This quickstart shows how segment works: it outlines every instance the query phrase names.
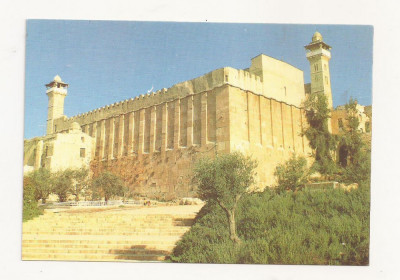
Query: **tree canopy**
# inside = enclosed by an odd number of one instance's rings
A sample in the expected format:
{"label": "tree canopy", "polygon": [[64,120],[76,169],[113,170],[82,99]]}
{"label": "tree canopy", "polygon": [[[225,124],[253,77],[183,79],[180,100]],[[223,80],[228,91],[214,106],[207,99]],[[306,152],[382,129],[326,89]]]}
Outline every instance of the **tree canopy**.
{"label": "tree canopy", "polygon": [[369,180],[371,171],[370,147],[367,146],[363,140],[362,133],[359,128],[360,121],[359,120],[357,106],[357,100],[351,98],[345,107],[347,118],[346,116],[347,125],[344,127],[343,132],[340,136],[340,142],[339,144],[340,148],[346,150],[346,158],[342,162],[342,166],[344,169],[344,180],[348,182],[355,182],[359,183],[364,180]]}
{"label": "tree canopy", "polygon": [[196,165],[194,171],[194,178],[198,184],[198,193],[200,198],[207,201],[216,201],[225,212],[228,218],[230,231],[230,239],[238,244],[240,240],[236,233],[235,216],[235,212],[238,202],[242,196],[248,191],[250,186],[255,182],[255,169],[257,165],[256,161],[238,152],[227,154],[217,155],[215,159],[206,158],[199,161]]}
{"label": "tree canopy", "polygon": [[111,198],[114,196],[124,196],[125,191],[125,187],[123,182],[121,178],[110,172],[105,172],[103,173],[102,173],[97,177],[93,179],[92,185],[92,189],[94,196],[99,196],[104,197],[104,198],[106,202]]}
{"label": "tree canopy", "polygon": [[34,196],[36,200],[42,199],[42,203],[45,203],[49,195],[52,191],[52,175],[49,170],[42,168],[39,169],[34,171],[27,175],[26,178],[30,178],[27,180],[30,180],[30,184],[34,189]]}
{"label": "tree canopy", "polygon": [[315,161],[312,167],[313,170],[329,177],[336,171],[336,165],[332,155],[336,149],[336,139],[329,130],[328,123],[330,120],[330,109],[328,108],[327,97],[323,94],[317,93],[313,93],[308,95],[304,103],[304,105],[309,126],[305,129],[304,134],[307,138],[311,147],[314,151]]}

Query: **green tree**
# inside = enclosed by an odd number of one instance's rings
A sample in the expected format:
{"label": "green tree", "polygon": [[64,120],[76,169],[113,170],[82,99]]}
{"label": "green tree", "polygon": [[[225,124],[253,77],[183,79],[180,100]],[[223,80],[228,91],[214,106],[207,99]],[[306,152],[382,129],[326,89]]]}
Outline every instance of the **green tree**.
{"label": "green tree", "polygon": [[315,160],[311,169],[318,172],[327,177],[331,177],[336,171],[336,165],[333,158],[333,154],[336,148],[336,138],[329,132],[328,123],[330,120],[330,110],[328,107],[327,99],[324,94],[314,93],[308,95],[304,103],[304,107],[306,111],[306,116],[309,126],[305,129],[304,134],[309,141],[310,146],[313,150]]}
{"label": "green tree", "polygon": [[110,172],[104,172],[94,179],[92,183],[92,189],[94,197],[98,197],[99,196],[104,197],[104,198],[106,202],[107,203],[109,199],[115,196],[124,196],[125,191],[125,187],[123,181],[117,176]]}
{"label": "green tree", "polygon": [[307,166],[307,160],[303,157],[297,157],[294,153],[291,158],[286,162],[282,164],[277,165],[274,174],[277,177],[278,183],[276,190],[279,194],[283,191],[290,190],[294,191],[299,188],[304,186],[307,181],[308,174],[309,172]]}
{"label": "green tree", "polygon": [[31,184],[34,189],[34,196],[36,200],[36,201],[40,199],[41,199],[43,204],[46,203],[46,200],[51,192],[52,192],[52,175],[49,170],[42,168],[39,169],[34,171],[28,174],[27,177],[31,182]]}
{"label": "green tree", "polygon": [[29,220],[42,213],[41,209],[38,206],[37,200],[35,198],[35,190],[34,183],[31,177],[30,177],[25,176],[23,182],[23,221],[25,221]]}
{"label": "green tree", "polygon": [[71,191],[72,188],[74,171],[70,169],[65,169],[67,170],[59,171],[54,174],[53,183],[53,193],[54,193],[59,197],[59,201],[61,202],[65,202],[67,200],[68,194],[72,192]]}
{"label": "green tree", "polygon": [[88,169],[84,168],[80,168],[80,169],[73,170],[72,178],[72,182],[71,191],[70,189],[71,194],[75,196],[75,200],[79,202],[80,197],[79,197],[82,192],[88,188],[89,183],[88,176],[89,172]]}
{"label": "green tree", "polygon": [[340,144],[340,149],[344,149],[346,152],[344,161],[342,158],[342,163],[344,170],[344,181],[359,183],[364,180],[369,180],[370,176],[370,168],[371,164],[370,157],[370,149],[363,140],[363,135],[359,128],[360,122],[358,116],[359,113],[357,109],[357,100],[351,98],[345,107],[347,115],[346,119],[347,123],[341,135]]}
{"label": "green tree", "polygon": [[242,154],[238,152],[227,154],[219,155],[213,160],[206,158],[199,161],[196,165],[194,171],[194,178],[198,185],[198,193],[200,198],[209,202],[216,201],[220,207],[224,210],[228,220],[230,235],[230,239],[236,243],[240,243],[240,240],[236,233],[235,212],[238,202],[243,195],[248,191],[250,186],[254,183],[255,171],[257,163],[249,157],[246,157]]}

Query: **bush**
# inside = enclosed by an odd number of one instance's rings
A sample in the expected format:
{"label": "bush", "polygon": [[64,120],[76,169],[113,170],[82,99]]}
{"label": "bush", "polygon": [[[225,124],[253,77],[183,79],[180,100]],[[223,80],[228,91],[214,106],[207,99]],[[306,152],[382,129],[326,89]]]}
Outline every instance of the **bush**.
{"label": "bush", "polygon": [[104,196],[106,202],[111,198],[118,196],[123,197],[126,190],[122,180],[117,176],[112,173],[108,172],[104,172],[97,177],[93,179],[92,186],[91,184],[92,189],[93,199],[97,199]]}
{"label": "bush", "polygon": [[54,193],[59,197],[59,201],[64,203],[67,199],[67,198],[71,191],[73,179],[73,171],[69,169],[65,169],[67,170],[60,171],[54,174],[52,174],[53,193]]}
{"label": "bush", "polygon": [[278,185],[276,191],[279,193],[283,191],[290,190],[294,191],[304,186],[307,181],[308,174],[309,172],[307,166],[307,160],[303,157],[298,157],[294,154],[287,162],[283,164],[279,164],[276,168],[274,175],[278,178]]}
{"label": "bush", "polygon": [[328,101],[326,95],[318,93],[313,93],[308,95],[304,103],[305,112],[308,124],[304,132],[304,134],[307,138],[312,149],[315,160],[311,168],[313,172],[319,172],[326,179],[330,178],[337,172],[337,168],[332,156],[336,149],[337,141],[336,136],[332,135],[329,130],[330,114],[330,108],[328,108]]}
{"label": "bush", "polygon": [[52,174],[47,169],[41,168],[39,169],[34,171],[30,173],[26,176],[24,177],[24,181],[29,179],[29,185],[31,185],[34,189],[34,194],[35,200],[37,200],[41,199],[43,204],[45,203],[49,195],[52,191]]}
{"label": "bush", "polygon": [[38,203],[36,199],[35,198],[35,189],[34,184],[31,178],[29,177],[24,177],[23,188],[23,221],[26,221],[32,219],[37,216],[42,214],[43,210],[38,207]]}
{"label": "bush", "polygon": [[253,193],[243,198],[238,205],[238,234],[242,241],[241,247],[235,246],[229,238],[229,232],[224,225],[227,219],[220,207],[214,204],[207,203],[196,217],[195,223],[189,232],[185,234],[174,250],[171,259],[175,262],[228,263],[290,264],[368,265],[369,256],[369,185],[362,185],[356,190],[346,192],[340,189],[335,189],[320,191],[304,190],[296,192],[285,192],[278,195],[274,192],[268,189],[261,193]]}

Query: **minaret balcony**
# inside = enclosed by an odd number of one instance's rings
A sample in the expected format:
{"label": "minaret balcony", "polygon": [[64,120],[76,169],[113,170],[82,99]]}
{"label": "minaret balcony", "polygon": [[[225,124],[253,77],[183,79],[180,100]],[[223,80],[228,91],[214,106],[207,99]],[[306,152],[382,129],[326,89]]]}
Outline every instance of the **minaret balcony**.
{"label": "minaret balcony", "polygon": [[67,95],[67,89],[65,88],[61,88],[54,87],[50,88],[46,90],[46,94],[52,93],[56,94]]}
{"label": "minaret balcony", "polygon": [[325,56],[329,58],[331,58],[331,53],[328,51],[324,49],[320,48],[321,49],[315,49],[317,50],[310,51],[306,53],[306,57],[309,58],[314,56],[318,56],[321,55]]}

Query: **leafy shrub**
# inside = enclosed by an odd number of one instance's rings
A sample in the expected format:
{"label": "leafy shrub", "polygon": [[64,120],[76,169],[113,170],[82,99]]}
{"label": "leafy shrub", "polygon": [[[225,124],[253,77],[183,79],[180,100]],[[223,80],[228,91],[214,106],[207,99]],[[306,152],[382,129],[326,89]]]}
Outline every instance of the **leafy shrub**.
{"label": "leafy shrub", "polygon": [[278,178],[278,185],[276,189],[277,192],[281,192],[283,191],[290,190],[294,191],[304,186],[307,181],[308,171],[306,158],[302,157],[298,157],[294,154],[286,163],[277,165],[274,175]]}
{"label": "leafy shrub", "polygon": [[34,190],[34,196],[36,201],[40,199],[42,200],[42,203],[45,203],[49,195],[52,191],[52,174],[47,169],[41,168],[39,169],[34,171],[28,174],[28,175],[24,177],[24,182],[26,181],[25,180],[29,180],[29,184]]}
{"label": "leafy shrub", "polygon": [[338,179],[347,183],[355,183],[361,184],[362,182],[369,181],[371,172],[371,149],[359,128],[360,121],[359,120],[357,106],[357,100],[350,99],[349,103],[345,106],[347,115],[346,120],[347,120],[347,124],[340,136],[341,138],[339,146],[346,149],[346,154],[342,160],[341,158],[342,176]]}
{"label": "leafy shrub", "polygon": [[369,185],[362,185],[356,190],[346,192],[340,189],[333,189],[320,191],[306,190],[295,192],[285,192],[278,195],[274,192],[268,189],[261,193],[253,193],[243,198],[238,205],[238,234],[243,242],[238,248],[229,238],[229,232],[225,225],[227,219],[222,210],[214,204],[207,203],[198,214],[194,225],[189,232],[185,234],[174,250],[171,259],[175,262],[226,263],[294,264],[364,265],[368,265],[369,257]]}
{"label": "leafy shrub", "polygon": [[328,179],[337,171],[337,167],[333,159],[332,154],[336,149],[337,141],[336,136],[332,135],[329,130],[330,113],[330,109],[328,106],[328,101],[326,95],[318,93],[313,93],[308,95],[303,105],[304,105],[306,117],[309,125],[305,128],[304,134],[307,138],[312,149],[315,160],[311,168],[313,172],[318,172]]}
{"label": "leafy shrub", "polygon": [[32,219],[37,216],[43,213],[43,210],[38,207],[38,203],[36,199],[35,198],[35,189],[34,184],[31,178],[29,177],[24,177],[23,188],[23,221],[26,221]]}
{"label": "leafy shrub", "polygon": [[65,202],[70,192],[72,187],[73,177],[73,171],[69,169],[65,169],[67,170],[60,171],[52,175],[53,193],[54,193],[59,197],[59,201],[61,202]]}

